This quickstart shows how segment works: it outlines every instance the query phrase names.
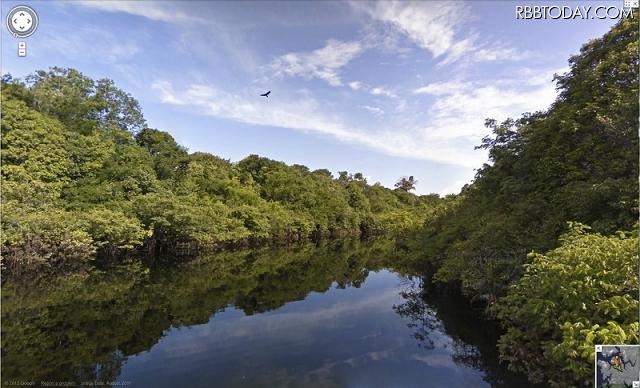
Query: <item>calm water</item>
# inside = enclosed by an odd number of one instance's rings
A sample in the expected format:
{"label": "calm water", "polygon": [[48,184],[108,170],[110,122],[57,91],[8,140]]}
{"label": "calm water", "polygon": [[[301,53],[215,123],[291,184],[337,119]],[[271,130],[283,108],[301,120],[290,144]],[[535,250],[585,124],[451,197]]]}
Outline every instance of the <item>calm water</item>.
{"label": "calm water", "polygon": [[371,243],[345,242],[318,247],[310,244],[289,249],[266,249],[221,254],[181,264],[158,262],[151,265],[133,264],[89,272],[35,288],[22,284],[6,284],[3,289],[2,376],[4,381],[66,381],[78,384],[89,381],[121,381],[136,387],[449,387],[527,386],[521,376],[510,374],[496,360],[495,335],[470,312],[467,303],[456,298],[426,293],[421,280],[402,268],[403,259],[391,241],[380,240]]}

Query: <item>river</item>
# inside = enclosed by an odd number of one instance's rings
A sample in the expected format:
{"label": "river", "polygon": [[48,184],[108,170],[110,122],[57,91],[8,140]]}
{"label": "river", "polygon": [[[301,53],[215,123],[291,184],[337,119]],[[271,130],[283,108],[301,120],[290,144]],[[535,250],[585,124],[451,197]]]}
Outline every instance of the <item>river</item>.
{"label": "river", "polygon": [[318,245],[304,244],[286,248],[265,248],[215,254],[180,262],[165,258],[144,264],[136,261],[116,266],[95,267],[80,273],[39,282],[38,286],[13,280],[3,284],[2,307],[2,376],[4,382],[60,382],[74,385],[115,382],[135,387],[527,387],[525,377],[508,372],[497,360],[495,326],[482,321],[463,298],[433,292],[404,264],[410,260],[389,239],[364,242],[345,240]]}

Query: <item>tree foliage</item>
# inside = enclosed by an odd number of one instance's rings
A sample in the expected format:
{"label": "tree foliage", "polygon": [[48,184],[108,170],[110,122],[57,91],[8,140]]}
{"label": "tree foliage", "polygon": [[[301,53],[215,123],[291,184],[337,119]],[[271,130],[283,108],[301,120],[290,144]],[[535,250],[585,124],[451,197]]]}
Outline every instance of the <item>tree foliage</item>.
{"label": "tree foliage", "polygon": [[603,37],[590,42],[583,47],[580,54],[570,59],[570,71],[556,79],[560,96],[548,111],[524,115],[518,120],[509,119],[501,123],[488,119],[486,124],[493,134],[484,139],[480,147],[488,150],[490,161],[479,169],[473,183],[465,187],[457,199],[451,201],[441,217],[432,218],[425,227],[425,250],[432,261],[441,269],[436,278],[445,281],[459,281],[467,294],[503,295],[508,285],[519,278],[526,253],[533,251],[547,251],[557,246],[557,237],[564,232],[567,221],[577,221],[591,226],[597,232],[608,234],[633,228],[638,212],[638,115],[638,20],[623,20]]}
{"label": "tree foliage", "polygon": [[[555,78],[560,96],[548,110],[504,121],[487,120],[486,125],[492,132],[479,147],[488,150],[489,160],[477,173],[474,181],[435,210],[423,228],[423,250],[429,263],[436,268],[435,281],[457,283],[466,295],[488,302],[490,313],[497,313],[508,329],[500,344],[501,356],[515,368],[526,371],[533,381],[548,381],[559,386],[569,386],[592,378],[593,343],[638,343],[637,238],[615,234],[618,230],[634,230],[638,217],[638,18],[621,21],[601,38],[590,41],[569,61],[570,71]],[[576,224],[567,232],[568,221],[590,225],[595,233],[586,233]],[[528,255],[532,251],[549,253]]]}
{"label": "tree foliage", "polygon": [[560,238],[561,246],[544,255],[536,253],[529,254],[530,264],[526,264],[524,275],[499,302],[497,309],[499,317],[508,330],[499,342],[502,358],[509,361],[512,369],[525,371],[534,382],[548,381],[555,386],[580,385],[589,385],[593,378],[594,344],[637,344],[639,340],[638,311],[638,237],[624,234],[609,236],[592,233],[583,225],[573,223],[569,232]]}
{"label": "tree foliage", "polygon": [[415,180],[413,176],[409,176],[407,179],[407,177],[403,177],[399,180],[396,182],[395,186],[398,190],[402,190],[403,191],[408,192],[415,189],[415,184],[417,184],[417,180]]}
{"label": "tree foliage", "polygon": [[[176,142],[169,133],[147,127],[138,102],[107,79],[93,80],[74,69],[53,68],[48,71],[36,71],[23,82],[8,75],[3,76],[2,117],[3,238],[4,264],[15,272],[25,271],[27,267],[55,266],[59,255],[50,247],[72,241],[66,251],[69,259],[82,262],[96,250],[113,256],[142,246],[170,250],[186,247],[192,249],[263,242],[272,240],[289,241],[325,237],[392,232],[421,224],[424,211],[434,205],[433,197],[423,197],[368,184],[361,173],[342,172],[336,180],[328,170],[311,171],[303,165],[292,165],[252,155],[236,163],[202,152],[190,153]],[[41,226],[34,223],[39,218],[43,219]],[[54,224],[59,231],[53,234]]]}

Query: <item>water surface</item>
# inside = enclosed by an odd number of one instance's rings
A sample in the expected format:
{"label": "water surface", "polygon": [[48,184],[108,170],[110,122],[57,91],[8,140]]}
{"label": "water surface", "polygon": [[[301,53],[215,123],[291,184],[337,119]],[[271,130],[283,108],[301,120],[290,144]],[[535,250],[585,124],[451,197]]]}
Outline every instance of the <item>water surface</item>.
{"label": "water surface", "polygon": [[150,265],[134,263],[73,276],[33,289],[17,283],[3,286],[2,368],[4,380],[92,382],[118,381],[141,387],[454,387],[526,386],[524,378],[508,373],[495,357],[495,333],[482,329],[476,315],[460,298],[426,293],[422,280],[402,265],[406,260],[391,240],[381,240],[365,243],[347,241],[320,246],[306,245],[285,249],[262,249],[206,256],[181,264],[159,261]]}

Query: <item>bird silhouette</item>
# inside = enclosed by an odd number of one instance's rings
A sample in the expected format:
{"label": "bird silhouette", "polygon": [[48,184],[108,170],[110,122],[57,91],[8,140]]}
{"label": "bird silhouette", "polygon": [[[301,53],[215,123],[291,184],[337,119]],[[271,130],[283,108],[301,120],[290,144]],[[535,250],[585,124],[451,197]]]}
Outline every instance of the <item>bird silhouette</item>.
{"label": "bird silhouette", "polygon": [[265,93],[260,95],[261,96],[266,97],[268,98],[270,93],[272,92],[270,91],[269,91]]}

